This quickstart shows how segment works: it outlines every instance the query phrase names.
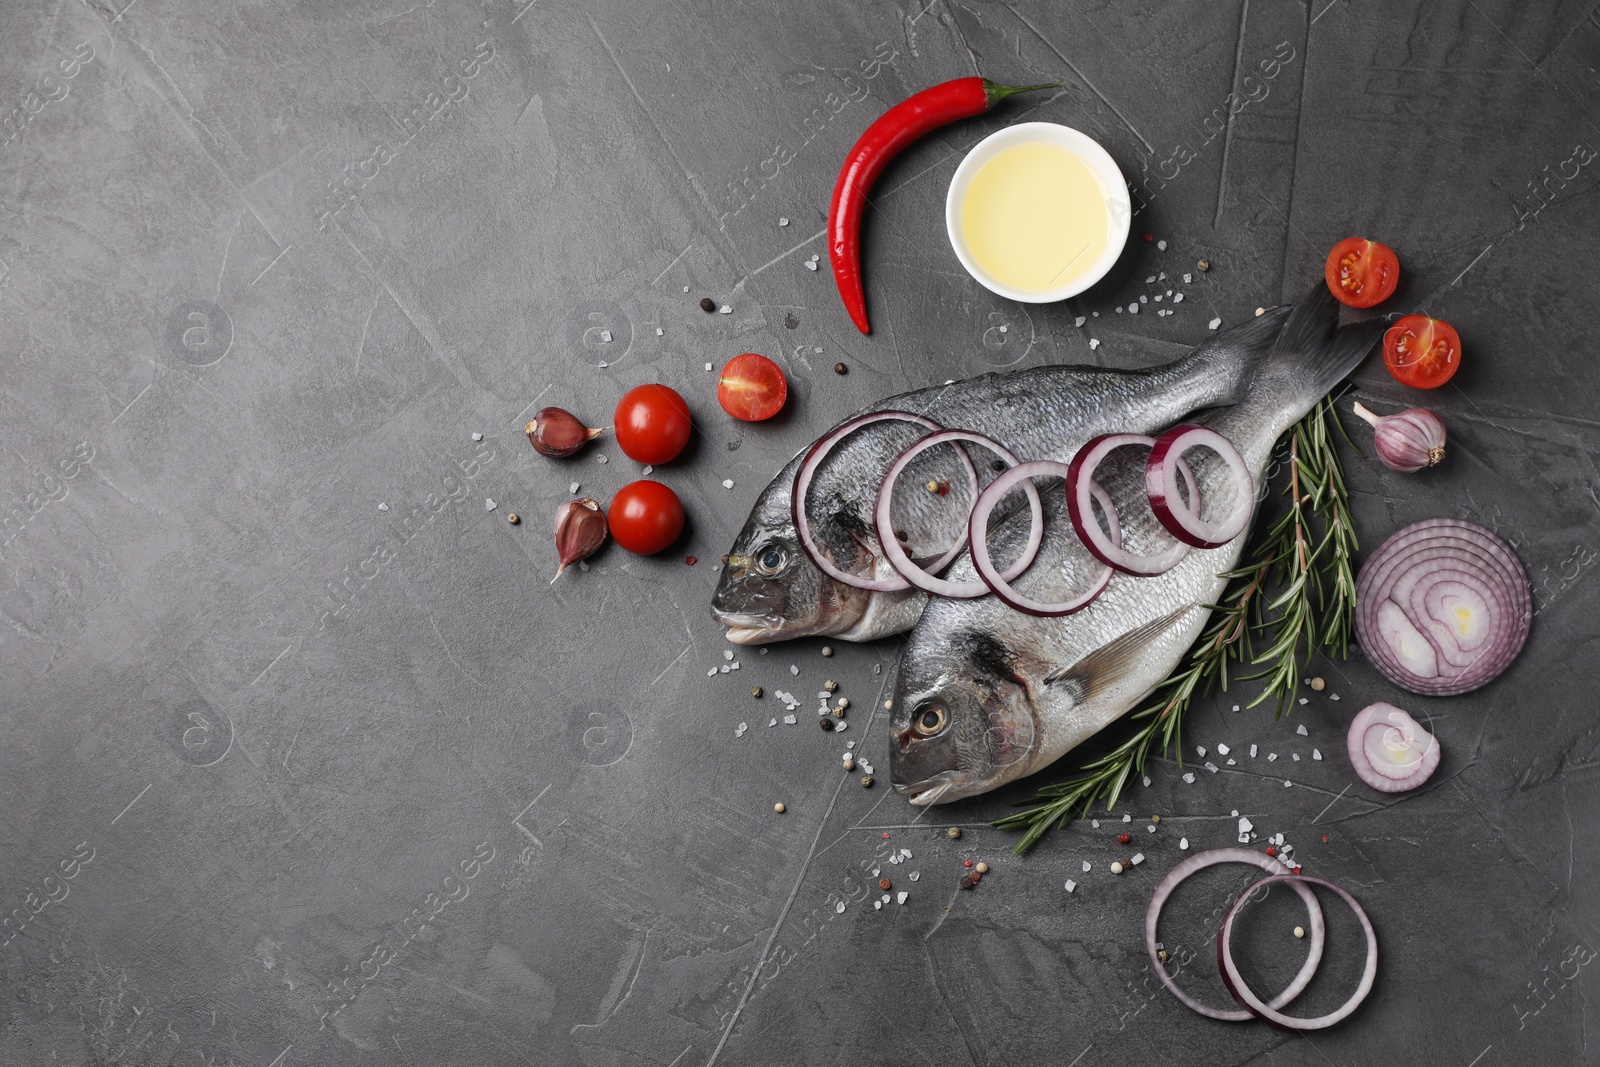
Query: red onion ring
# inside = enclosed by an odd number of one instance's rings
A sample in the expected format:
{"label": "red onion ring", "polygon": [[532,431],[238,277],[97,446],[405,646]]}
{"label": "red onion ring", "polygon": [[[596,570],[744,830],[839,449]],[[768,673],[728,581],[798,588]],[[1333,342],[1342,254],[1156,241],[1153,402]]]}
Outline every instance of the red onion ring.
{"label": "red onion ring", "polygon": [[[1004,575],[994,567],[987,545],[987,525],[989,517],[997,503],[1017,482],[1043,476],[1066,477],[1069,465],[1053,461],[1035,461],[1019,464],[1004,472],[979,494],[968,520],[968,542],[974,567],[985,586],[1012,609],[1039,617],[1060,617],[1082,610],[1105,590],[1113,571],[1106,565],[1082,594],[1070,600],[1059,602],[1042,602],[1022,594],[1008,583],[1016,576],[1008,570]],[[1113,501],[1100,485],[1090,480],[1090,491],[1107,518],[1112,543],[1120,547],[1121,531]]]}
{"label": "red onion ring", "polygon": [[[1139,434],[1103,434],[1088,441],[1074,456],[1068,468],[1066,487],[1069,514],[1075,531],[1089,552],[1103,563],[1121,572],[1140,577],[1156,576],[1169,570],[1191,551],[1189,544],[1177,543],[1162,552],[1143,555],[1131,552],[1112,542],[1091,514],[1092,486],[1098,486],[1094,474],[1099,465],[1112,450],[1127,445],[1155,446],[1155,439]],[[1191,500],[1198,497],[1191,491]]]}
{"label": "red onion ring", "polygon": [[[936,432],[944,429],[941,425],[922,416],[898,410],[884,410],[869,413],[847,421],[825,435],[815,443],[797,471],[791,498],[792,517],[800,544],[813,563],[826,574],[843,584],[875,592],[894,592],[911,588],[910,583],[900,578],[873,579],[852,574],[835,566],[815,543],[805,511],[805,498],[815,472],[823,460],[844,437],[868,425],[883,421],[902,421],[919,425]],[[976,496],[978,484],[976,472],[964,450],[957,449],[957,453],[968,474],[972,492]],[[959,541],[929,569],[936,571],[948,565],[964,547]]]}
{"label": "red onion ring", "polygon": [[1355,620],[1357,641],[1369,660],[1389,680],[1408,691],[1424,695],[1454,695],[1480,688],[1501,674],[1520,653],[1531,627],[1532,603],[1527,574],[1508,545],[1490,531],[1462,520],[1434,519],[1410,525],[1392,535],[1368,559],[1358,575]]}
{"label": "red onion ring", "polygon": [[[1213,548],[1227,544],[1247,528],[1254,510],[1254,482],[1243,457],[1227,438],[1212,429],[1195,425],[1179,425],[1167,430],[1156,439],[1146,465],[1146,487],[1153,511],[1164,528],[1176,539],[1192,547]],[[1177,473],[1184,452],[1197,447],[1209,448],[1222,458],[1236,481],[1239,492],[1234,510],[1220,522],[1207,522],[1200,519],[1201,506],[1197,497],[1191,490],[1187,506],[1178,495]]]}
{"label": "red onion ring", "polygon": [[[1180,862],[1160,882],[1145,914],[1145,942],[1152,966],[1164,986],[1183,1004],[1201,1015],[1222,1021],[1237,1022],[1248,1021],[1253,1018],[1250,1011],[1217,1009],[1202,1004],[1178,987],[1174,979],[1168,975],[1158,954],[1156,933],[1161,909],[1178,884],[1201,869],[1224,863],[1240,863],[1257,866],[1273,875],[1283,870],[1282,862],[1257,852],[1242,848],[1222,848],[1198,853]],[[1296,886],[1296,891],[1306,903],[1309,917],[1310,940],[1308,958],[1291,984],[1270,1003],[1269,1007],[1276,1009],[1287,1005],[1309,985],[1321,960],[1325,937],[1325,924],[1320,906],[1314,894],[1305,886]]]}
{"label": "red onion ring", "polygon": [[1352,721],[1347,734],[1347,750],[1356,774],[1370,787],[1385,793],[1402,792],[1417,788],[1429,779],[1439,765],[1442,753],[1436,738],[1403,710],[1388,703],[1377,702],[1360,711]]}
{"label": "red onion ring", "polygon": [[[1292,874],[1277,874],[1257,882],[1243,892],[1224,918],[1218,937],[1218,957],[1223,980],[1235,998],[1256,1016],[1285,1028],[1298,1031],[1326,1029],[1349,1017],[1370,993],[1375,980],[1378,958],[1376,935],[1369,918],[1354,897],[1341,887],[1324,879]],[[1354,994],[1336,1010],[1326,1015],[1309,1019],[1298,1019],[1281,1014],[1273,1005],[1260,1001],[1244,981],[1231,955],[1231,934],[1234,921],[1251,895],[1257,890],[1275,883],[1289,884],[1297,889],[1316,884],[1341,896],[1354,912],[1362,927],[1367,943],[1368,954],[1362,977]],[[1324,921],[1319,908],[1313,918],[1310,930],[1313,937],[1324,935]]]}
{"label": "red onion ring", "polygon": [[[893,488],[904,469],[926,449],[942,443],[966,441],[987,447],[1014,469],[1020,462],[1015,455],[991,438],[965,430],[942,430],[927,435],[902,452],[890,466],[877,494],[874,516],[877,532],[885,556],[895,572],[914,586],[927,592],[954,599],[972,599],[988,595],[991,588],[982,581],[957,582],[935,576],[914,563],[901,547],[894,535],[890,511]],[[1007,581],[1014,579],[1032,563],[1042,542],[1044,520],[1041,499],[1032,481],[1024,481],[1023,488],[1029,502],[1031,521],[1028,543],[1019,557],[1001,576]]]}

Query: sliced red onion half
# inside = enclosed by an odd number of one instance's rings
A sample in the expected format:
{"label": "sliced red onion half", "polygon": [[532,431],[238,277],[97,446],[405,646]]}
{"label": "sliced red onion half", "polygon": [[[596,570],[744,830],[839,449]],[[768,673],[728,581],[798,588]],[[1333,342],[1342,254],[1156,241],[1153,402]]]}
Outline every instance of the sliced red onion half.
{"label": "sliced red onion half", "polygon": [[[1254,488],[1253,479],[1241,454],[1225,436],[1209,428],[1193,425],[1179,425],[1168,430],[1156,439],[1146,465],[1146,487],[1153,512],[1166,530],[1179,541],[1194,547],[1214,549],[1230,542],[1248,527],[1254,506]],[[1234,509],[1219,521],[1210,522],[1201,520],[1202,506],[1194,490],[1189,488],[1187,505],[1178,493],[1178,477],[1183,454],[1196,447],[1208,448],[1222,458],[1237,483]],[[1188,479],[1189,487],[1193,485],[1192,474]]]}
{"label": "sliced red onion half", "polygon": [[[1159,956],[1157,930],[1161,909],[1178,885],[1197,871],[1223,863],[1239,863],[1256,866],[1275,876],[1284,870],[1282,862],[1252,850],[1241,848],[1222,848],[1198,853],[1182,861],[1161,880],[1147,909],[1145,920],[1145,941],[1152,968],[1164,986],[1183,1004],[1201,1015],[1222,1021],[1238,1022],[1249,1021],[1253,1016],[1249,1011],[1217,1009],[1204,1005],[1178,987]],[[1319,903],[1310,889],[1297,884],[1294,889],[1306,904],[1308,911],[1309,942],[1307,959],[1291,984],[1269,1003],[1272,1009],[1281,1008],[1298,996],[1310,983],[1321,960],[1325,938],[1325,924]]]}
{"label": "sliced red onion half", "polygon": [[1365,783],[1376,790],[1388,793],[1402,792],[1417,788],[1430,778],[1441,761],[1441,749],[1435,737],[1403,710],[1388,703],[1379,702],[1366,707],[1354,717],[1347,735],[1347,748],[1354,770]]}
{"label": "sliced red onion half", "polygon": [[[953,599],[972,599],[988,595],[991,588],[982,581],[957,582],[935,576],[912,561],[894,535],[891,513],[893,489],[900,475],[911,462],[926,449],[941,444],[965,441],[980,445],[992,451],[1010,467],[1015,468],[1020,462],[1012,453],[991,438],[965,430],[942,430],[927,435],[902,452],[891,465],[878,490],[875,509],[875,522],[879,541],[886,558],[897,574],[919,589]],[[1032,563],[1042,542],[1043,526],[1042,502],[1032,480],[1023,480],[1023,487],[1031,512],[1029,539],[1021,555],[1001,576],[1006,581],[1014,579]],[[942,562],[947,563],[951,557],[947,555]]]}
{"label": "sliced red onion half", "polygon": [[[1234,997],[1254,1015],[1284,1028],[1301,1031],[1326,1029],[1349,1017],[1370,993],[1376,976],[1378,953],[1375,931],[1368,917],[1354,897],[1341,887],[1324,879],[1292,874],[1277,874],[1256,883],[1244,891],[1230,909],[1223,921],[1218,937],[1218,958],[1223,980]],[[1273,1004],[1263,1002],[1248,988],[1231,954],[1231,937],[1233,925],[1242,908],[1256,891],[1277,883],[1287,884],[1298,890],[1310,885],[1323,887],[1339,895],[1353,910],[1363,930],[1367,945],[1366,964],[1356,990],[1348,1000],[1333,1012],[1316,1018],[1300,1019],[1281,1014]],[[1320,938],[1325,934],[1323,914],[1318,909],[1313,916],[1309,929],[1311,936]]]}
{"label": "sliced red onion half", "polygon": [[1369,659],[1386,678],[1410,692],[1436,696],[1455,695],[1479,688],[1501,674],[1520,653],[1531,627],[1532,603],[1527,574],[1508,545],[1490,531],[1471,523],[1445,518],[1415,523],[1396,532],[1369,557],[1358,575],[1355,620],[1357,641]]}
{"label": "sliced red onion half", "polygon": [[[792,516],[800,544],[813,563],[827,575],[849,586],[877,592],[894,592],[911,588],[910,583],[899,577],[878,579],[852,574],[836,566],[815,542],[805,508],[806,496],[815,473],[823,460],[842,439],[865,426],[884,421],[900,421],[922,426],[933,431],[944,430],[942,426],[926,417],[898,410],[883,410],[866,414],[841,424],[816,442],[797,471],[791,499]],[[978,483],[976,472],[964,450],[956,449],[967,474],[972,494],[976,495]],[[936,571],[948,565],[964,546],[959,542],[928,569]]]}
{"label": "sliced red onion half", "polygon": [[[1060,617],[1081,610],[1104,591],[1113,572],[1109,566],[1103,567],[1082,593],[1066,601],[1056,602],[1039,601],[1017,591],[1009,583],[1022,569],[1014,565],[1002,574],[993,564],[987,544],[988,519],[999,500],[1017,483],[1039,477],[1067,477],[1068,465],[1053,461],[1035,461],[1019,464],[1002,473],[978,496],[968,520],[968,542],[974,567],[983,583],[1004,603],[1015,610],[1039,617]],[[1108,523],[1111,543],[1120,546],[1121,532],[1114,506],[1109,495],[1095,482],[1090,488]],[[1037,539],[1030,530],[1030,541],[1021,558],[1030,562],[1037,551]]]}
{"label": "sliced red onion half", "polygon": [[[1093,476],[1100,463],[1116,448],[1133,445],[1155,446],[1155,439],[1141,434],[1102,434],[1087,442],[1074,456],[1068,468],[1066,487],[1069,514],[1075,531],[1089,552],[1103,563],[1121,572],[1140,577],[1149,577],[1166,573],[1190,552],[1190,545],[1178,542],[1157,554],[1140,554],[1126,550],[1103,530],[1092,514],[1091,502],[1097,498],[1093,490],[1100,487]],[[1191,477],[1190,499],[1197,501]]]}

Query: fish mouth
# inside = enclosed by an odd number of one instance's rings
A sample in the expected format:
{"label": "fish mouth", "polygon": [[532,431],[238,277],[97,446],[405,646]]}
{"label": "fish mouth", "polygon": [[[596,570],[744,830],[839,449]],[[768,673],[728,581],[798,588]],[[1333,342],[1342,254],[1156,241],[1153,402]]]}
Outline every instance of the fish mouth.
{"label": "fish mouth", "polygon": [[776,641],[788,636],[783,629],[783,621],[775,616],[747,613],[719,612],[713,612],[717,622],[727,628],[725,636],[729,642],[741,645],[755,645]]}
{"label": "fish mouth", "polygon": [[960,776],[958,771],[947,770],[913,783],[894,783],[893,788],[894,792],[906,798],[912,806],[925,807],[939,803],[944,796],[956,787]]}

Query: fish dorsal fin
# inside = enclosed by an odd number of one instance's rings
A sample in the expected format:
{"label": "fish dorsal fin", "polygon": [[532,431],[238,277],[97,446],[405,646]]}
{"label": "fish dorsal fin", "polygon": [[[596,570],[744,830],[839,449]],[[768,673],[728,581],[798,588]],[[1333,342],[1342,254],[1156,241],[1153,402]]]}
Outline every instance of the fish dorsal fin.
{"label": "fish dorsal fin", "polygon": [[1045,676],[1045,684],[1067,686],[1074,692],[1074,703],[1082,704],[1102,692],[1148,653],[1151,647],[1184,619],[1197,605],[1189,604],[1127,632],[1089,653],[1069,666],[1058,668]]}

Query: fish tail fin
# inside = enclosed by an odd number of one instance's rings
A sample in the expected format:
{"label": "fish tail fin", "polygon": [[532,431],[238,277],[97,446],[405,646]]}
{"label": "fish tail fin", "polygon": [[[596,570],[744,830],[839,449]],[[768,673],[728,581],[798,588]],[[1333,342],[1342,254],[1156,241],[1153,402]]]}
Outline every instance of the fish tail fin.
{"label": "fish tail fin", "polygon": [[1310,293],[1294,306],[1259,374],[1262,382],[1276,390],[1286,390],[1306,411],[1357,368],[1381,337],[1386,325],[1380,318],[1339,327],[1338,322],[1340,305],[1325,283],[1319,279]]}
{"label": "fish tail fin", "polygon": [[1226,383],[1222,405],[1236,404],[1244,399],[1256,374],[1270,354],[1290,313],[1291,308],[1284,306],[1266,312],[1203,343],[1177,365],[1179,374],[1188,374],[1199,368],[1215,367],[1222,370]]}

